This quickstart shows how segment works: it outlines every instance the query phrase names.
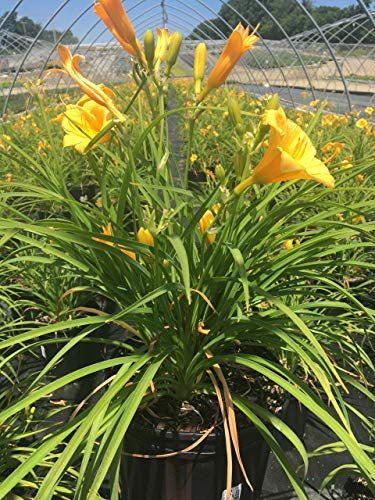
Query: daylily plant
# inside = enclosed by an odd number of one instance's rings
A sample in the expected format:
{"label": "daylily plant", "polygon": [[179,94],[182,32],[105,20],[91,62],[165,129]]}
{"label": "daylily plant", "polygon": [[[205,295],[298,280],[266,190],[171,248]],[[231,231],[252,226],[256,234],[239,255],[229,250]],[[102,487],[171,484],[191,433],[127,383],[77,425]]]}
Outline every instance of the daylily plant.
{"label": "daylily plant", "polygon": [[[59,44],[62,69],[85,94],[74,104],[69,104],[53,123],[46,117],[44,126],[58,129],[57,120],[65,134],[63,142],[49,133],[54,163],[49,162],[49,148],[40,147],[38,162],[23,153],[20,162],[35,181],[29,187],[13,181],[4,187],[4,205],[11,200],[0,223],[3,246],[12,238],[24,247],[23,252],[10,248],[9,266],[25,255],[27,265],[41,264],[69,277],[71,285],[56,295],[58,314],[47,324],[41,314],[32,326],[26,321],[3,345],[13,374],[13,355],[30,347],[33,355],[49,334],[63,347],[32,382],[27,395],[17,394],[17,401],[3,412],[4,421],[25,419],[17,415],[41,399],[44,406],[56,389],[98,372],[102,381],[75,409],[69,421],[41,439],[30,461],[17,457],[20,466],[3,481],[0,492],[7,497],[19,482],[28,489],[41,468],[46,477],[37,481],[37,500],[59,495],[80,500],[99,498],[100,486],[109,478],[112,499],[119,499],[119,483],[125,496],[127,478],[119,482],[128,430],[135,418],[159,424],[158,418],[175,430],[186,420],[186,408],[198,419],[199,443],[219,426],[224,435],[227,458],[227,472],[221,499],[231,499],[233,453],[250,488],[253,472],[243,458],[238,426],[248,420],[271,448],[301,499],[308,500],[302,476],[307,474],[308,456],[301,439],[280,418],[278,410],[286,393],[317,416],[336,436],[323,452],[350,451],[355,469],[374,485],[374,465],[366,447],[357,442],[353,434],[344,395],[353,387],[368,396],[363,367],[373,365],[357,338],[367,334],[372,315],[339,279],[332,278],[339,266],[365,265],[364,251],[370,248],[372,226],[365,221],[363,201],[349,204],[347,211],[355,227],[341,215],[346,209],[335,200],[335,179],[328,166],[321,161],[309,136],[318,119],[305,129],[287,117],[277,95],[259,100],[259,114],[248,110],[245,97],[237,99],[230,88],[218,104],[215,89],[223,85],[243,54],[256,48],[258,25],[254,30],[237,24],[210,74],[205,78],[207,48],[203,41],[197,45],[192,78],[176,110],[170,107],[170,87],[183,36],[166,28],[146,31],[142,45],[120,0],[97,0],[94,10],[129,56],[135,85],[114,91],[83,76],[79,63],[82,57]],[[72,349],[96,342],[97,352],[108,357],[50,382],[48,370]],[[94,185],[94,198],[80,202],[71,195],[69,182],[60,181],[77,160],[82,167],[82,176]],[[289,462],[278,441],[279,432],[291,442],[301,457],[301,475]],[[42,200],[40,220],[22,212],[26,192],[31,193],[33,208]],[[64,307],[67,297],[89,296],[89,306]],[[7,138],[2,136],[1,154],[10,157]],[[74,479],[74,493],[66,489],[66,475]],[[21,279],[11,266],[12,284]],[[204,152],[209,139],[212,145],[212,157]],[[228,133],[221,142],[219,134],[224,127]],[[59,213],[46,213],[44,204]],[[206,119],[211,121],[204,127],[198,123]],[[359,253],[345,258],[356,247]],[[5,192],[15,187],[11,197]]]}

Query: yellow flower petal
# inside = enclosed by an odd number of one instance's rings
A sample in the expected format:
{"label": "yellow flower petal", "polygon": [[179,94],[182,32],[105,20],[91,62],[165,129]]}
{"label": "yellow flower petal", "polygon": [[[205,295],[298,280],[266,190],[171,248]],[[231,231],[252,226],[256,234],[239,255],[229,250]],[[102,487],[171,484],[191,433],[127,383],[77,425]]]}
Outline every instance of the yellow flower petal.
{"label": "yellow flower petal", "polygon": [[356,121],[355,126],[358,128],[362,129],[368,127],[369,124],[365,118],[360,118],[360,119]]}
{"label": "yellow flower petal", "polygon": [[221,207],[221,203],[217,203],[209,210],[207,210],[201,218],[199,222],[199,228],[202,234],[204,234],[205,232],[206,241],[207,245],[211,245],[215,240],[216,239],[216,235],[215,234],[206,233],[207,232],[216,216]]}
{"label": "yellow flower petal", "polygon": [[74,146],[79,153],[83,154],[86,147],[90,141],[91,140],[84,137],[80,137],[77,135],[65,135],[63,139],[63,148],[67,147]]}
{"label": "yellow flower petal", "polygon": [[[109,122],[108,112],[106,108],[97,104],[94,100],[86,100],[83,105],[68,105],[65,112],[59,120],[66,134],[64,137],[63,144],[64,147],[74,146],[82,154],[89,143]],[[97,142],[102,143],[108,141],[111,135],[109,131]]]}
{"label": "yellow flower petal", "polygon": [[150,231],[149,230],[142,227],[138,230],[137,235],[137,240],[141,243],[151,246],[154,246],[154,239]]}
{"label": "yellow flower petal", "polygon": [[281,107],[277,110],[270,110],[265,114],[264,123],[270,126],[271,131],[269,145],[263,157],[249,178],[240,183],[234,190],[235,194],[239,194],[251,184],[266,184],[270,183],[290,180],[307,179],[317,181],[330,188],[334,188],[334,179],[325,164],[316,157],[316,150],[308,136],[297,124],[286,118],[285,113]]}

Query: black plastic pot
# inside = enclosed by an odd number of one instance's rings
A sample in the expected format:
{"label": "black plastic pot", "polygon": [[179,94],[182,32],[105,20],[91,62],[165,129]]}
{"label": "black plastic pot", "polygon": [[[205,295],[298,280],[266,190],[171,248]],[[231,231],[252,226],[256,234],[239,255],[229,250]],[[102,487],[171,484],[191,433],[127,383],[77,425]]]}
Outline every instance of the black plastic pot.
{"label": "black plastic pot", "polygon": [[360,478],[355,478],[349,477],[345,483],[342,496],[343,500],[373,500],[374,497],[368,487],[367,483],[364,479]]}
{"label": "black plastic pot", "polygon": [[70,187],[69,191],[73,197],[76,201],[80,201],[82,203],[87,202],[91,202],[94,198],[97,193],[97,188],[98,187],[93,184],[82,184],[84,185],[74,186]]}
{"label": "black plastic pot", "polygon": [[[224,435],[210,434],[202,443],[192,450],[173,457],[156,459],[150,458],[136,458],[124,455],[121,472],[122,500],[224,500],[226,487],[226,453]],[[239,437],[242,459],[249,478],[254,488],[253,493],[246,484],[234,453],[233,462],[232,500],[258,500],[260,496],[269,454],[269,448],[254,426],[239,431]],[[124,451],[128,453],[137,453],[153,455],[166,453],[184,449],[202,436],[198,433],[159,431],[153,431],[134,426],[128,432],[125,439]]]}
{"label": "black plastic pot", "polygon": [[[290,396],[287,396],[284,403],[281,413],[279,416],[295,433],[302,441],[304,436],[308,417],[308,411],[298,400]],[[274,430],[273,433],[282,449],[285,451],[289,451],[293,448],[292,444],[281,432]]]}

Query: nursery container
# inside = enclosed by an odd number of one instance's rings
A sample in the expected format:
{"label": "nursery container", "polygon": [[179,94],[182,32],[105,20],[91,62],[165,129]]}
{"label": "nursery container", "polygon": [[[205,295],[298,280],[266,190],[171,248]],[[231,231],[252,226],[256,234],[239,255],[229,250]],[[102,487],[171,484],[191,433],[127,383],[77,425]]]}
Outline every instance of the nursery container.
{"label": "nursery container", "polygon": [[[308,410],[296,399],[288,395],[285,399],[281,413],[279,416],[301,440],[304,438],[308,415]],[[285,451],[290,451],[293,447],[292,443],[280,432],[274,429],[273,433],[282,449]]]}
{"label": "nursery container", "polygon": [[[225,440],[222,433],[212,433],[194,449],[169,458],[135,458],[124,454],[121,473],[122,500],[224,500],[226,489],[226,457]],[[254,490],[250,490],[245,481],[234,453],[233,460],[232,500],[258,500],[260,496],[270,449],[253,425],[239,431],[239,437],[242,460]],[[126,435],[124,449],[125,453],[137,453],[153,455],[167,453],[184,449],[200,438],[203,434],[192,432],[174,432],[162,430],[154,430],[133,426]]]}

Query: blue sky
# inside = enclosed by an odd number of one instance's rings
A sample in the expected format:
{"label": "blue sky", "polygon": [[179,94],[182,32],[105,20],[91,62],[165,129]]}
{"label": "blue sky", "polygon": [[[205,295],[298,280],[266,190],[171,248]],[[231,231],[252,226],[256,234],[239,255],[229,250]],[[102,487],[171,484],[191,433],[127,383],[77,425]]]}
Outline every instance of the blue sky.
{"label": "blue sky", "polygon": [[[23,0],[17,9],[19,16],[27,16],[42,24],[46,23],[57,10],[62,8],[46,29],[54,28],[62,31],[71,24],[83,11],[88,10],[72,27],[73,32],[81,39],[98,20],[92,11],[93,0]],[[165,4],[170,12],[170,20],[168,24],[172,30],[177,29],[184,32],[190,32],[191,28],[203,20],[214,16],[222,4],[221,0],[165,0]],[[162,25],[160,6],[160,0],[125,0],[125,6],[136,28],[141,32],[150,26]],[[315,0],[314,5],[326,5],[344,7],[352,4],[356,4],[356,0]],[[101,23],[87,35],[87,41],[92,40],[101,33],[105,25]],[[12,8],[17,4],[19,0],[7,0],[7,6],[5,10]],[[107,40],[109,34],[104,33],[98,41]],[[172,18],[174,22],[175,26],[172,25]],[[2,10],[0,7],[0,15]]]}

